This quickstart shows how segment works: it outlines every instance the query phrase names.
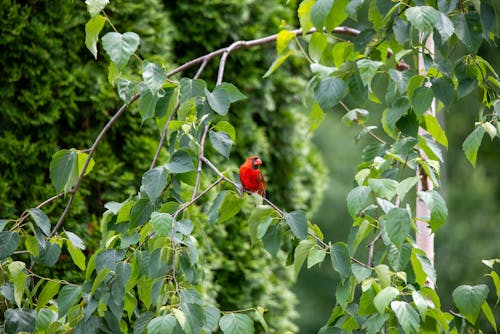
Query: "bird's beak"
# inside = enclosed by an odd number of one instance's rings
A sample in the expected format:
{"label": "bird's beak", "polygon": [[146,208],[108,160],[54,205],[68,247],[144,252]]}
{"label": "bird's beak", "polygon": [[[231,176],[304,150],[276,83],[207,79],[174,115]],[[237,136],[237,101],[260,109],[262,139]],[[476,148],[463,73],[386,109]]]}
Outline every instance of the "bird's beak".
{"label": "bird's beak", "polygon": [[262,162],[258,157],[254,162],[255,165],[261,165],[262,163]]}

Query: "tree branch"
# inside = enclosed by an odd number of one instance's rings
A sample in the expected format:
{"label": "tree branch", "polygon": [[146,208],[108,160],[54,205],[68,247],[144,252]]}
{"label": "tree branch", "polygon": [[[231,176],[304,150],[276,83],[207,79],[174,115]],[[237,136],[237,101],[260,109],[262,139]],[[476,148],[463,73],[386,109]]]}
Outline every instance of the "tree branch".
{"label": "tree branch", "polygon": [[50,237],[54,236],[57,232],[61,226],[68,213],[73,201],[77,191],[80,185],[88,167],[92,157],[104,136],[111,127],[119,118],[125,111],[127,107],[139,98],[140,94],[136,93],[130,100],[130,101],[122,105],[122,106],[108,122],[99,134],[90,149],[79,176],[73,188],[72,188],[70,197],[63,212],[58,221],[50,233]]}
{"label": "tree branch", "polygon": [[154,157],[150,166],[150,170],[153,169],[157,161],[166,137],[167,130],[170,123],[175,116],[180,106],[180,103],[177,103],[176,107],[168,118],[162,130],[161,136]]}

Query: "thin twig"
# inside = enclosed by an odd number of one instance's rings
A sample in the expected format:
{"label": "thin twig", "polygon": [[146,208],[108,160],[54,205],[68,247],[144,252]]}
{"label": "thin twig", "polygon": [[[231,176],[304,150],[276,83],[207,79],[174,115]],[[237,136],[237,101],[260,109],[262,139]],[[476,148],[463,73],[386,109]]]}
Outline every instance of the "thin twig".
{"label": "thin twig", "polygon": [[307,61],[311,64],[315,63],[314,62],[308,55],[305,51],[297,37],[295,34],[294,39],[302,54]]}
{"label": "thin twig", "polygon": [[161,136],[154,157],[150,166],[150,170],[153,169],[159,157],[160,152],[165,140],[168,127],[170,123],[175,116],[180,106],[180,103],[178,103],[173,111],[169,116],[162,130]]}
{"label": "thin twig", "polygon": [[[387,143],[375,134],[363,124],[359,122],[355,122],[355,123],[360,125],[369,135],[380,143],[382,144],[386,144]],[[339,103],[343,109],[347,112],[350,112],[350,110],[347,106],[343,101],[339,101]]]}
{"label": "thin twig", "polygon": [[206,66],[208,62],[209,59],[208,58],[204,60],[201,64],[197,72],[193,78],[194,80],[198,79],[201,75],[201,74]]}
{"label": "thin twig", "polygon": [[206,137],[209,129],[209,125],[207,124],[204,129],[200,142],[200,151],[198,160],[197,175],[192,195],[192,199],[195,198],[196,194],[198,190],[199,184],[201,177],[202,166],[203,164],[202,158],[204,155],[204,149]]}
{"label": "thin twig", "polygon": [[224,176],[220,176],[219,178],[204,190],[196,196],[194,197],[189,201],[184,203],[181,207],[177,209],[173,215],[172,215],[174,219],[183,211],[197,201],[212,189],[224,180]]}
{"label": "thin twig", "polygon": [[[47,199],[36,206],[36,208],[40,209],[42,207],[46,205],[64,195],[64,191],[60,193],[55,195]],[[13,230],[20,226],[29,216],[29,212],[27,211],[25,211],[21,216],[18,221],[15,225],[11,230]]]}
{"label": "thin twig", "polygon": [[90,149],[79,176],[75,184],[70,193],[71,193],[70,197],[63,212],[55,226],[50,233],[50,238],[58,231],[62,224],[68,213],[77,191],[80,185],[88,167],[92,157],[101,141],[106,133],[111,127],[125,111],[129,105],[139,98],[140,94],[136,93],[129,101],[122,105],[122,106],[108,122],[99,134]]}
{"label": "thin twig", "polygon": [[[221,55],[229,50],[229,52],[237,50],[242,49],[263,45],[276,41],[278,34],[268,36],[252,40],[242,41],[238,41],[233,43],[229,46],[211,52],[203,56],[194,59],[178,67],[167,73],[167,78],[172,76],[196,65],[207,61]],[[359,30],[347,27],[338,27],[333,29],[332,33],[347,35],[352,36],[358,36],[360,32]],[[317,29],[313,28],[308,31],[304,33],[301,29],[290,30],[290,32],[298,36],[311,34],[317,31]]]}
{"label": "thin twig", "polygon": [[374,252],[374,247],[376,242],[380,239],[382,235],[380,231],[375,237],[369,244],[368,246],[369,248],[369,252],[367,264],[370,267],[372,267],[372,264]]}

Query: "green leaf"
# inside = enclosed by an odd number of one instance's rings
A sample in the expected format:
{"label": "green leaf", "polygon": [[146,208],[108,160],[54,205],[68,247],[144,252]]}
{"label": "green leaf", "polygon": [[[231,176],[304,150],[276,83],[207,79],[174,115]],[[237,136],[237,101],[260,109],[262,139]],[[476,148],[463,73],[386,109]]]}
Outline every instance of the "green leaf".
{"label": "green leaf", "polygon": [[23,296],[26,283],[27,274],[24,272],[25,268],[25,263],[20,261],[15,261],[8,264],[8,269],[14,288],[14,299],[18,307],[21,308],[22,304]]}
{"label": "green leaf", "polygon": [[26,309],[25,310],[19,309],[6,309],[3,315],[3,319],[5,319],[4,328],[8,334],[13,333],[32,333],[35,329],[35,311]]}
{"label": "green leaf", "polygon": [[403,181],[399,182],[396,188],[396,192],[399,197],[401,202],[403,202],[403,200],[407,193],[417,184],[421,177],[417,176],[413,176],[415,177],[410,177],[403,180]]}
{"label": "green leaf", "polygon": [[[486,276],[490,276],[492,278],[496,291],[497,301],[497,305],[500,300],[500,278],[498,274],[494,271],[491,271],[490,274],[486,274]],[[484,260],[483,261],[484,263]]]}
{"label": "green leaf", "polygon": [[97,43],[99,39],[99,35],[103,27],[106,20],[103,16],[99,15],[95,15],[86,23],[85,28],[85,44],[89,51],[93,54],[95,59],[97,60]]}
{"label": "green leaf", "polygon": [[300,240],[303,240],[307,238],[307,219],[306,214],[302,211],[293,211],[288,213],[284,212],[284,217],[287,224],[291,229],[296,238]]}
{"label": "green leaf", "polygon": [[61,253],[61,248],[58,243],[52,242],[48,242],[44,247],[40,249],[39,254],[38,263],[43,264],[47,266],[52,266],[56,264],[57,262]]}
{"label": "green leaf", "polygon": [[406,16],[411,25],[421,32],[432,32],[434,27],[438,21],[440,17],[440,12],[432,7],[428,6],[414,6],[416,7],[411,7],[406,10],[405,13]]}
{"label": "green leaf", "polygon": [[215,125],[213,129],[220,132],[223,132],[229,135],[232,142],[235,143],[236,141],[236,133],[234,128],[229,122],[225,121],[220,121]]}
{"label": "green leaf", "polygon": [[495,317],[487,301],[484,301],[482,305],[482,308],[483,312],[495,331],[496,334],[497,332],[497,327],[495,319]]}
{"label": "green leaf", "polygon": [[295,36],[295,34],[287,30],[282,30],[277,34],[276,45],[277,55],[280,55],[287,47],[289,43]]}
{"label": "green leaf", "polygon": [[446,202],[438,192],[434,190],[429,190],[424,192],[420,192],[417,194],[426,204],[429,208],[431,213],[429,224],[433,232],[436,232],[439,227],[445,223],[448,215],[448,210],[446,206]]}
{"label": "green leaf", "polygon": [[137,201],[133,206],[130,212],[130,221],[131,229],[142,225],[147,222],[150,217],[153,210],[153,202],[148,199],[144,198]]}
{"label": "green leaf", "polygon": [[141,117],[142,122],[149,119],[153,117],[155,113],[157,104],[160,98],[157,93],[154,94],[153,95],[149,89],[143,88],[140,94],[139,105],[139,110]]}
{"label": "green leaf", "polygon": [[355,188],[350,191],[347,197],[347,204],[348,210],[351,216],[354,217],[362,210],[366,208],[370,204],[371,200],[371,187],[365,186],[360,186]]}
{"label": "green leaf", "polygon": [[350,110],[343,116],[341,120],[345,125],[350,126],[354,123],[359,124],[364,124],[366,121],[368,117],[369,113],[366,109],[355,108]]}
{"label": "green leaf", "polygon": [[[80,151],[77,151],[77,157],[78,175],[80,175],[82,173],[85,162],[88,157],[88,154]],[[93,168],[95,164],[95,162],[92,157],[90,160],[85,171],[84,175],[87,175]]]}
{"label": "green leaf", "polygon": [[298,16],[301,28],[304,33],[308,31],[313,27],[313,23],[311,21],[311,10],[314,4],[315,4],[315,0],[305,0],[300,3],[300,4],[298,8]]}
{"label": "green leaf", "polygon": [[135,53],[140,43],[140,37],[136,33],[132,32],[127,32],[122,34],[115,32],[109,32],[102,37],[103,47],[113,63],[115,63],[120,70],[125,67],[129,60],[131,55]]}
{"label": "green leaf", "polygon": [[371,83],[379,68],[384,65],[384,63],[379,61],[375,61],[368,59],[362,59],[356,62],[356,63],[360,76],[361,80],[365,86],[367,86],[371,92]]}
{"label": "green leaf", "polygon": [[408,99],[406,97],[402,97],[397,99],[392,103],[390,107],[383,112],[382,124],[385,130],[389,135],[394,136],[394,131],[396,131],[396,124],[401,118],[407,112],[410,107]]}
{"label": "green leaf", "polygon": [[168,334],[173,333],[175,328],[177,325],[177,321],[175,317],[169,314],[168,315],[164,315],[153,318],[149,323],[147,327],[147,334]]}
{"label": "green leaf", "polygon": [[233,143],[229,134],[226,133],[221,131],[217,132],[211,130],[210,132],[209,130],[209,138],[212,145],[215,149],[216,151],[222,155],[227,158],[229,158],[229,156]]}
{"label": "green leaf", "polygon": [[38,311],[46,305],[59,291],[60,287],[60,283],[57,281],[51,281],[51,280],[46,283],[44,287],[38,296],[38,299],[36,309]]}
{"label": "green leaf", "polygon": [[384,288],[390,286],[391,282],[391,274],[390,270],[388,266],[384,264],[379,264],[381,265],[378,265],[373,268],[376,273],[381,286]]}
{"label": "green leaf", "polygon": [[369,317],[364,323],[362,328],[365,329],[367,334],[376,334],[381,333],[382,327],[383,327],[385,323],[387,323],[389,316],[389,314],[384,314],[382,315],[378,313],[376,313]]}
{"label": "green leaf", "polygon": [[327,112],[332,110],[342,99],[346,95],[348,91],[348,87],[346,83],[341,79],[330,77],[322,79],[314,91],[315,98],[318,103],[323,111]]}
{"label": "green leaf", "polygon": [[317,0],[312,7],[310,12],[311,20],[312,24],[316,27],[317,30],[322,31],[325,26],[325,22],[329,14],[335,0]]}
{"label": "green leaf", "polygon": [[163,166],[159,166],[154,168],[147,171],[142,177],[141,187],[140,190],[145,192],[152,201],[156,200],[161,194],[165,188],[167,184],[167,178],[168,174],[166,170]]}
{"label": "green leaf", "polygon": [[203,330],[208,333],[212,333],[216,331],[221,315],[221,314],[220,310],[215,307],[211,306],[203,306],[204,311],[205,315],[205,325],[203,326]]}
{"label": "green leaf", "polygon": [[50,171],[50,177],[53,184],[55,188],[58,193],[64,191],[65,193],[69,192],[76,182],[78,177],[78,173],[77,154],[76,150],[61,150],[55,153],[52,157],[49,169]]}
{"label": "green leaf", "polygon": [[73,244],[71,240],[67,240],[66,242],[67,248],[74,263],[74,264],[78,266],[82,271],[86,269],[86,265],[85,262],[86,258],[82,251]]}
{"label": "green leaf", "polygon": [[492,140],[496,137],[498,133],[497,129],[494,125],[489,122],[482,122],[481,125],[489,136],[490,136],[491,141]]}
{"label": "green leaf", "polygon": [[432,264],[428,258],[424,255],[423,251],[416,248],[412,248],[412,253],[410,257],[412,268],[415,274],[415,279],[417,283],[422,287],[426,286],[426,281],[429,280],[435,283],[436,281],[436,272]]}
{"label": "green leaf", "polygon": [[351,58],[353,58],[352,60],[356,59],[356,54],[354,51],[354,47],[353,43],[349,42],[337,42],[333,45],[332,49],[332,53],[335,66],[340,67],[341,67],[343,63]]}
{"label": "green leaf", "polygon": [[129,103],[135,92],[137,84],[135,81],[133,81],[121,78],[118,82],[117,87],[118,94],[124,103]]}
{"label": "green leaf", "polygon": [[194,226],[191,220],[187,219],[183,219],[176,222],[176,231],[178,231],[184,235],[189,235],[192,233]]}
{"label": "green leaf", "polygon": [[109,0],[85,0],[85,2],[87,6],[87,10],[92,18],[99,14],[106,6],[109,2]]}
{"label": "green leaf", "polygon": [[437,117],[430,114],[424,114],[423,116],[425,124],[425,128],[432,136],[437,142],[446,147],[448,147],[448,141],[446,135],[444,131],[441,127],[437,119]]}
{"label": "green leaf", "polygon": [[420,319],[418,314],[412,307],[409,303],[402,301],[392,301],[391,304],[391,308],[394,312],[398,321],[404,332],[404,333],[408,334],[419,333],[420,327]]}
{"label": "green leaf", "polygon": [[330,251],[331,258],[333,269],[339,273],[341,281],[345,281],[351,273],[351,263],[349,251],[347,244],[340,242],[336,242],[331,246]]}
{"label": "green leaf", "polygon": [[205,96],[206,85],[205,81],[198,79],[193,80],[188,78],[182,78],[180,81],[180,92],[181,98],[180,103],[184,103],[194,97]]}
{"label": "green leaf", "polygon": [[433,90],[429,87],[422,86],[415,89],[412,95],[410,100],[411,104],[414,109],[415,113],[420,117],[431,107],[434,96]]}
{"label": "green leaf", "polygon": [[264,316],[265,309],[263,307],[259,306],[257,306],[257,308],[254,313],[254,316],[257,320],[262,326],[266,334],[267,333],[269,332],[269,328]]}
{"label": "green leaf", "polygon": [[225,315],[220,318],[219,323],[220,328],[224,334],[239,334],[246,333],[244,334],[250,333],[248,334],[254,333],[254,328],[252,319],[246,315],[241,313],[231,313]]}
{"label": "green leaf", "polygon": [[322,54],[326,47],[328,43],[326,34],[316,32],[312,34],[308,47],[308,50],[310,58],[316,63],[320,61],[321,57]]}
{"label": "green leaf", "polygon": [[346,14],[353,20],[357,22],[358,20],[358,13],[359,9],[363,4],[364,0],[350,0],[348,4],[345,9]]}
{"label": "green leaf", "polygon": [[418,290],[413,290],[412,293],[412,298],[422,319],[426,320],[425,319],[426,315],[429,305],[427,301]]}
{"label": "green leaf", "polygon": [[307,259],[307,268],[310,268],[319,263],[323,262],[326,255],[326,253],[324,249],[316,247],[312,247],[309,252]]}
{"label": "green leaf", "polygon": [[399,249],[408,236],[410,232],[411,228],[411,220],[406,209],[400,208],[392,208],[381,220],[382,228],[389,238],[394,245]]}
{"label": "green leaf", "polygon": [[377,179],[372,178],[368,179],[368,184],[376,195],[379,197],[384,198],[388,200],[391,200],[396,194],[396,193],[398,182],[394,180],[390,179]]}
{"label": "green leaf", "polygon": [[163,237],[170,237],[172,232],[172,226],[173,218],[170,214],[166,213],[153,212],[151,215],[151,223],[155,232],[156,232],[158,236]]}
{"label": "green leaf", "polygon": [[56,302],[58,306],[58,316],[60,320],[69,310],[80,298],[81,294],[81,286],[73,285],[65,285],[60,291]]}
{"label": "green leaf", "polygon": [[262,242],[266,251],[273,256],[276,257],[278,251],[280,247],[281,241],[282,230],[280,226],[281,225],[271,225],[268,229],[266,233],[262,238]]}
{"label": "green leaf", "polygon": [[[109,276],[110,279],[113,276],[113,275],[112,271],[108,268],[103,268],[105,269],[100,270],[97,275],[95,279],[92,282],[92,284],[91,293],[94,294],[96,290],[100,287],[105,280]],[[105,284],[107,284],[109,280],[109,279],[108,279]]]}
{"label": "green leaf", "polygon": [[312,106],[311,112],[309,116],[310,124],[309,132],[314,132],[324,120],[326,114],[325,114],[319,105],[315,100]]}
{"label": "green leaf", "polygon": [[380,314],[384,314],[385,310],[394,299],[399,295],[399,291],[397,288],[390,286],[383,288],[380,292],[379,291],[373,300],[374,305],[377,310]]}
{"label": "green leaf", "polygon": [[476,13],[470,12],[467,14],[462,14],[454,15],[451,19],[453,23],[455,30],[455,34],[459,39],[466,47],[468,51],[473,54],[476,54],[483,39],[481,27],[480,17]]}
{"label": "green leaf", "polygon": [[370,268],[367,268],[356,263],[353,263],[351,267],[352,271],[353,274],[358,282],[361,282],[369,277],[370,277],[371,273],[372,272]]}
{"label": "green leaf", "polygon": [[487,285],[482,284],[480,285],[471,286],[469,285],[462,285],[458,287],[453,291],[452,296],[453,301],[459,310],[461,314],[465,316],[467,320],[474,324],[476,323],[482,305],[485,301],[489,293],[489,289]]}
{"label": "green leaf", "polygon": [[24,241],[26,249],[29,253],[35,257],[39,257],[39,250],[42,242],[45,242],[43,241],[39,241],[36,235],[27,235]]}
{"label": "green leaf", "polygon": [[268,77],[278,69],[285,61],[285,60],[293,54],[293,50],[288,50],[287,52],[278,56],[273,62],[270,67],[263,76],[263,78],[267,78]]}
{"label": "green leaf", "polygon": [[46,236],[49,236],[50,232],[51,223],[48,217],[41,209],[37,208],[32,208],[28,210],[28,211],[38,227],[39,227]]}
{"label": "green leaf", "polygon": [[193,162],[191,157],[187,151],[179,150],[174,153],[172,157],[171,162],[166,164],[165,167],[170,173],[175,174],[180,174],[188,172],[194,170]]}
{"label": "green leaf", "polygon": [[475,167],[477,158],[477,153],[481,144],[485,131],[483,127],[478,126],[470,133],[463,143],[462,147],[465,154],[470,163]]}
{"label": "green leaf", "polygon": [[205,88],[205,93],[208,102],[211,108],[217,113],[223,116],[228,113],[231,102],[229,96],[227,92],[224,88],[218,86],[211,92]]}
{"label": "green leaf", "polygon": [[252,244],[256,243],[258,239],[258,227],[263,224],[268,220],[273,218],[274,209],[267,205],[257,205],[251,213],[248,219],[249,233]]}
{"label": "green leaf", "polygon": [[224,82],[217,86],[217,89],[223,89],[227,93],[230,103],[234,103],[238,101],[243,100],[247,98],[244,94],[240,92],[238,88],[234,85],[230,83],[229,83]]}
{"label": "green leaf", "polygon": [[349,0],[334,0],[333,5],[327,18],[325,23],[327,31],[331,31],[340,25],[345,21],[348,16],[346,10],[347,5],[352,1]]}
{"label": "green leaf", "polygon": [[314,247],[315,242],[309,239],[303,239],[305,240],[301,240],[295,249],[294,254],[294,263],[293,261],[295,278],[297,278],[301,268],[308,255],[311,248]]}
{"label": "green leaf", "polygon": [[[47,308],[43,308],[38,311],[36,317],[36,326],[35,333],[47,333],[49,328],[49,326],[52,328],[50,325],[56,323],[57,319],[57,314],[54,310]],[[54,325],[52,326],[58,326],[58,324]]]}
{"label": "green leaf", "polygon": [[142,69],[142,75],[143,79],[150,91],[152,95],[156,95],[160,89],[167,78],[167,76],[163,68],[159,65],[155,63],[150,62],[146,60],[143,64]]}
{"label": "green leaf", "polygon": [[241,197],[232,191],[227,191],[222,201],[218,210],[219,214],[218,222],[221,223],[235,216],[240,210],[243,204],[243,201]]}
{"label": "green leaf", "polygon": [[455,31],[455,29],[453,25],[453,23],[449,18],[448,16],[441,12],[440,11],[435,27],[441,38],[443,44],[444,43],[452,36]]}
{"label": "green leaf", "polygon": [[11,255],[17,248],[19,244],[19,236],[18,232],[17,232],[4,231],[0,233],[0,260],[3,260]]}

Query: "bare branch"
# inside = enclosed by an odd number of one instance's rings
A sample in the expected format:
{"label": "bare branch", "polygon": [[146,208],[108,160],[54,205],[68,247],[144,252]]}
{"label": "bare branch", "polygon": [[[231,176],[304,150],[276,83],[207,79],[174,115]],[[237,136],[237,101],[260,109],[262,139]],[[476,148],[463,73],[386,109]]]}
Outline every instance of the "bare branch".
{"label": "bare branch", "polygon": [[[251,47],[264,45],[276,41],[278,34],[272,35],[257,39],[245,41],[237,41],[226,47],[216,50],[205,55],[194,59],[178,67],[167,73],[167,76],[170,77],[194,66],[198,64],[206,62],[225,53],[229,53],[241,49],[251,48]],[[338,27],[333,29],[332,33],[341,34],[349,36],[358,36],[360,32],[359,30],[347,27]],[[301,29],[296,29],[289,31],[297,36],[312,34],[318,30],[313,28],[304,33]],[[223,72],[223,66],[222,68],[222,74]]]}
{"label": "bare branch", "polygon": [[140,94],[138,93],[133,96],[128,102],[122,105],[122,106],[108,122],[99,134],[90,149],[79,176],[75,184],[70,193],[71,194],[65,208],[58,221],[50,233],[50,238],[58,231],[67,215],[74,199],[76,193],[80,185],[88,167],[92,157],[104,136],[111,127],[119,118],[125,111],[129,105],[139,98]]}
{"label": "bare branch", "polygon": [[374,253],[374,250],[375,244],[381,237],[382,235],[380,231],[375,237],[369,244],[368,247],[369,247],[369,251],[367,264],[370,268],[372,265]]}
{"label": "bare branch", "polygon": [[198,189],[201,176],[202,166],[203,164],[202,157],[204,157],[204,149],[206,137],[209,129],[209,125],[207,124],[204,129],[200,142],[200,151],[198,160],[197,175],[192,195],[192,199],[194,199],[196,195]]}
{"label": "bare branch", "polygon": [[166,137],[167,130],[170,123],[175,116],[180,106],[180,103],[178,103],[173,111],[169,116],[162,130],[161,136],[154,157],[150,166],[150,170],[153,169],[157,161]]}

